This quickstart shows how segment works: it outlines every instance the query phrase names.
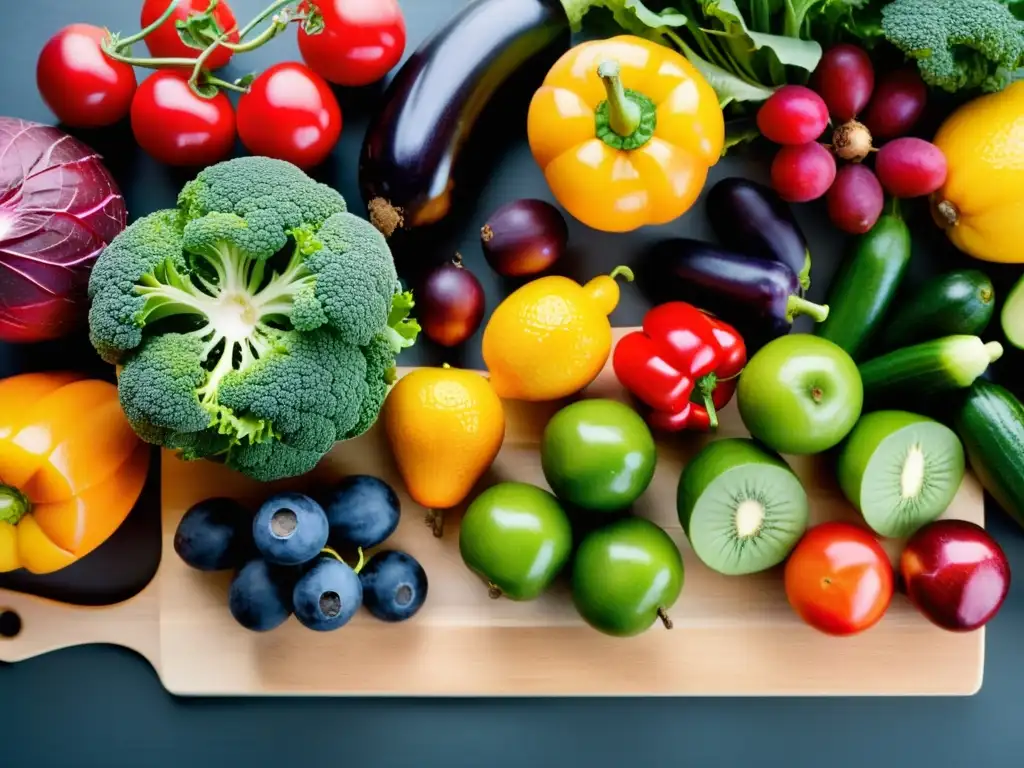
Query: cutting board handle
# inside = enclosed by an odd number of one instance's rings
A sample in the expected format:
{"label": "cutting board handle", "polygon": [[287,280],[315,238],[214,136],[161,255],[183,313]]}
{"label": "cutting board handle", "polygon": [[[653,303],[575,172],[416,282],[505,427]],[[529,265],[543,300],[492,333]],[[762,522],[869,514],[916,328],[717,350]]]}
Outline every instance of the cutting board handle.
{"label": "cutting board handle", "polygon": [[13,637],[0,636],[0,662],[15,662],[67,647],[89,644],[113,644],[133,649],[153,663],[158,659],[159,627],[157,609],[156,579],[140,593],[123,602],[107,606],[77,606],[12,591],[0,590],[0,614],[11,612],[17,615],[17,620],[8,619],[0,624],[3,629],[20,621],[20,631]]}

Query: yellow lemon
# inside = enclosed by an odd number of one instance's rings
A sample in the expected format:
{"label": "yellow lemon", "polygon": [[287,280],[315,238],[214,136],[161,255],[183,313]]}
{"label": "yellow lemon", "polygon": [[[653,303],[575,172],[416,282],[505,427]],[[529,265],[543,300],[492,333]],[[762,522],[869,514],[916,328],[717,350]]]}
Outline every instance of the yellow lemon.
{"label": "yellow lemon", "polygon": [[500,397],[513,400],[548,401],[572,395],[590,384],[604,367],[611,350],[612,332],[608,316],[617,306],[620,294],[615,278],[620,276],[631,282],[633,274],[627,267],[618,267],[609,275],[598,276],[583,285],[563,276],[548,276],[529,282],[509,295],[493,312],[483,333],[482,352],[494,389]]}

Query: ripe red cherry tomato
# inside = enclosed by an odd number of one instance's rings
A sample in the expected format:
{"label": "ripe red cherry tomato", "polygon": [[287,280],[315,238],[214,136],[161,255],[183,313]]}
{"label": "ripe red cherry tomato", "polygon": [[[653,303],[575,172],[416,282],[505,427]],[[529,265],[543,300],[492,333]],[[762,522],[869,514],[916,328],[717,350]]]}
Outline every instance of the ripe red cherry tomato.
{"label": "ripe red cherry tomato", "polygon": [[[179,37],[176,25],[177,21],[186,19],[192,14],[205,12],[209,6],[210,0],[178,0],[178,4],[171,17],[144,39],[151,56],[159,58],[197,58],[201,52],[184,44]],[[213,12],[213,17],[223,32],[235,29],[226,39],[236,44],[239,40],[236,17],[225,0],[220,0]],[[172,0],[145,0],[141,12],[140,25],[143,29],[158,20],[165,11]],[[227,65],[233,54],[228,48],[218,47],[206,61],[206,68],[217,69]]]}
{"label": "ripe red cherry tomato", "polygon": [[880,620],[890,604],[894,588],[894,575],[888,556],[870,531],[850,523],[830,522],[811,527],[790,555],[785,567],[785,590],[791,606],[803,620],[820,631],[834,635],[851,635],[870,628]]}
{"label": "ripe red cherry tomato", "polygon": [[43,47],[37,63],[37,87],[44,101],[62,123],[71,127],[92,128],[112,125],[127,116],[137,84],[135,73],[131,66],[108,57],[101,48],[101,43],[109,34],[103,29],[89,24],[73,24],[58,31]]}
{"label": "ripe red cherry tomato", "polygon": [[324,30],[315,36],[299,31],[299,47],[304,60],[316,72],[329,81],[343,86],[360,86],[373,83],[384,77],[401,59],[406,45],[406,28],[403,15],[396,0],[317,0],[316,4],[324,18]]}
{"label": "ripe red cherry tomato", "polygon": [[250,153],[288,161],[301,168],[310,168],[324,161],[339,139],[342,127],[342,113],[337,100],[326,81],[301,63],[283,62],[267,69],[254,80],[248,93],[242,95],[238,104],[238,129],[241,140]]}
{"label": "ripe red cherry tomato", "polygon": [[170,70],[161,70],[146,78],[139,87],[131,108],[132,129],[137,142],[147,153],[162,163],[175,166],[204,166],[223,160],[231,153],[236,135],[235,115],[229,98],[221,91],[212,99],[201,98],[189,88],[186,74]]}

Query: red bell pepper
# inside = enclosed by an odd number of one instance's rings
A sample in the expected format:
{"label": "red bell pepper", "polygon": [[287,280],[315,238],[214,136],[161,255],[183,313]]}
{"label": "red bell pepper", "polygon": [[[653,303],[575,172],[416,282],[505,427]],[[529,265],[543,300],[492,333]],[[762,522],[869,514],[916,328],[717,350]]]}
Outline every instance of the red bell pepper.
{"label": "red bell pepper", "polygon": [[669,302],[652,308],[645,316],[642,329],[628,334],[617,343],[613,356],[613,368],[618,379],[627,390],[651,409],[646,421],[654,428],[672,432],[687,429],[706,431],[717,428],[717,411],[727,404],[735,392],[738,375],[746,364],[747,355],[744,341],[734,327],[686,302]]}

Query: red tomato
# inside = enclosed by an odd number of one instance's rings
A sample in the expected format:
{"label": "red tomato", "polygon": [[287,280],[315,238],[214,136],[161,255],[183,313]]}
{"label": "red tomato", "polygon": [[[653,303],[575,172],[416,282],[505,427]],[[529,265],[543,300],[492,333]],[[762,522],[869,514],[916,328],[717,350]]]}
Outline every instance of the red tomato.
{"label": "red tomato", "polygon": [[249,92],[240,97],[238,107],[238,129],[241,140],[250,153],[288,161],[301,168],[316,166],[324,161],[339,139],[342,127],[342,113],[336,97],[325,80],[299,62],[282,62],[264,71],[251,84]]}
{"label": "red tomato", "polygon": [[316,4],[324,18],[324,30],[315,36],[299,31],[299,47],[304,60],[314,71],[335,84],[349,86],[360,86],[370,84],[381,79],[401,60],[406,44],[406,30],[404,18],[396,0],[317,0]]}
{"label": "red tomato", "polygon": [[[168,20],[146,37],[144,41],[152,57],[163,58],[197,58],[202,51],[185,45],[181,40],[176,27],[177,20],[186,20],[191,14],[204,12],[209,8],[210,0],[179,0],[177,7]],[[220,0],[213,12],[213,17],[222,31],[235,30],[226,40],[236,44],[239,40],[236,18],[232,10],[224,0]],[[145,28],[157,21],[167,8],[171,0],[145,0],[141,10],[140,27]],[[218,47],[205,62],[207,69],[218,69],[228,64],[234,53],[225,47]]]}
{"label": "red tomato", "polygon": [[831,522],[811,527],[792,552],[785,567],[785,590],[791,606],[804,621],[823,632],[834,635],[851,635],[870,628],[880,620],[890,604],[894,588],[893,570],[887,555],[870,531],[850,523]]}
{"label": "red tomato", "polygon": [[132,129],[137,142],[147,153],[162,163],[175,166],[203,166],[212,164],[224,159],[231,153],[236,135],[235,115],[229,98],[221,91],[212,99],[201,98],[189,88],[187,75],[173,70],[162,70],[154,73],[141,83],[132,104],[131,115]]}
{"label": "red tomato", "polygon": [[104,29],[88,24],[73,24],[60,30],[43,47],[37,63],[37,86],[44,101],[62,123],[72,127],[91,128],[113,125],[128,114],[137,85],[134,69],[128,65],[110,58],[102,50],[101,43],[109,35]]}

